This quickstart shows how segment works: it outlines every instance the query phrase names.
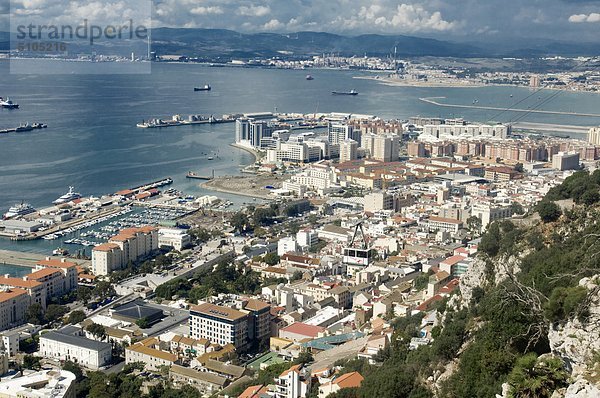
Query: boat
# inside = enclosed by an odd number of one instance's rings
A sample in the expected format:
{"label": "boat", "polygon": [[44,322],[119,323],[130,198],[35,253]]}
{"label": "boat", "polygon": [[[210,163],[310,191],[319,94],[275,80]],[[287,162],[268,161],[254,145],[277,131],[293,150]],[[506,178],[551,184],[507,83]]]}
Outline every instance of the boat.
{"label": "boat", "polygon": [[313,80],[314,80],[314,79],[310,74],[306,76],[306,80],[310,80],[308,81]]}
{"label": "boat", "polygon": [[210,85],[207,84],[202,87],[194,87],[194,91],[211,91],[211,89],[212,89]]}
{"label": "boat", "polygon": [[354,96],[358,95],[358,92],[354,90],[351,90],[347,92],[333,91],[332,90],[332,95],[347,95]]}
{"label": "boat", "polygon": [[21,202],[23,203],[19,204],[13,206],[9,208],[8,212],[7,212],[3,215],[4,219],[8,219],[33,213],[36,211],[30,204]]}
{"label": "boat", "polygon": [[53,250],[52,255],[55,256],[66,256],[69,254],[68,250],[60,247],[56,248],[58,249]]}
{"label": "boat", "polygon": [[2,108],[9,109],[18,109],[19,107],[19,105],[13,102],[11,99],[7,97],[6,100],[4,98],[0,97],[0,105]]}
{"label": "boat", "polygon": [[214,157],[213,156],[209,156],[207,159],[210,161],[214,160]]}
{"label": "boat", "polygon": [[81,194],[74,192],[74,187],[69,187],[69,191],[51,203],[56,204],[62,204],[67,203],[73,200],[78,199],[82,197]]}

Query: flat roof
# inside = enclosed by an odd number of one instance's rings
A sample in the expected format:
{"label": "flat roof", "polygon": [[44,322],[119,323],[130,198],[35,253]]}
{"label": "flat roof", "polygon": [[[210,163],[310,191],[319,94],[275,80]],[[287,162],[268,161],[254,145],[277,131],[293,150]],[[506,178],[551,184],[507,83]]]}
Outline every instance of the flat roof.
{"label": "flat roof", "polygon": [[190,306],[190,311],[198,313],[204,315],[210,316],[227,320],[232,321],[238,320],[243,318],[247,316],[247,314],[243,312],[227,307],[217,305],[209,303],[205,303],[200,305],[194,305]]}

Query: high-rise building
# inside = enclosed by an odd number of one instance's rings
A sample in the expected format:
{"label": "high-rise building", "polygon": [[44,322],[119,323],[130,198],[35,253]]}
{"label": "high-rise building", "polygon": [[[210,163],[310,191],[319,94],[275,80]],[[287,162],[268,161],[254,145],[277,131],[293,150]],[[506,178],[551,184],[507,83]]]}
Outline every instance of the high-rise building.
{"label": "high-rise building", "polygon": [[344,124],[338,124],[330,123],[328,130],[328,139],[330,143],[335,144],[340,144],[343,140],[351,139],[359,143],[360,143],[360,131],[358,130],[355,131],[353,126]]}
{"label": "high-rise building", "polygon": [[339,161],[342,163],[353,160],[357,160],[358,142],[348,139],[340,142],[340,157]]}
{"label": "high-rise building", "polygon": [[271,137],[273,131],[266,121],[250,121],[249,126],[249,142],[252,147],[259,148],[263,147],[262,142],[263,137]]}
{"label": "high-rise building", "polygon": [[588,132],[588,142],[591,144],[596,145],[600,145],[600,127],[592,127]]}
{"label": "high-rise building", "polygon": [[245,118],[241,118],[236,120],[236,134],[235,139],[236,143],[240,143],[244,142],[249,141],[250,133],[250,123],[249,119]]}
{"label": "high-rise building", "polygon": [[579,152],[571,153],[560,152],[552,157],[552,168],[562,171],[567,170],[575,170],[579,169],[580,163],[580,156]]}

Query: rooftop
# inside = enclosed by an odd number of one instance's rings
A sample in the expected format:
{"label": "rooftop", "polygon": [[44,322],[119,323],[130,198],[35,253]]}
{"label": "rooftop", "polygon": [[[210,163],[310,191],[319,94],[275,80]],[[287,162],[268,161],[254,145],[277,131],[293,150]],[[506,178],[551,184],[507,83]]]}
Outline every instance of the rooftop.
{"label": "rooftop", "polygon": [[199,314],[211,316],[227,320],[233,321],[241,319],[247,316],[247,314],[243,312],[227,307],[221,306],[209,303],[205,303],[200,305],[194,305],[190,306],[190,311],[195,312]]}

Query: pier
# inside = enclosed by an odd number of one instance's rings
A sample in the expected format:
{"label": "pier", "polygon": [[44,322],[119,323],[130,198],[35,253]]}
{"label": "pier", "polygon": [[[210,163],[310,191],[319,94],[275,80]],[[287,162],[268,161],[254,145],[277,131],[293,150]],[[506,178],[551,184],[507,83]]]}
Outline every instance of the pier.
{"label": "pier", "polygon": [[207,176],[199,175],[194,172],[191,171],[187,173],[186,178],[190,179],[194,179],[201,180],[210,181],[214,179],[215,177],[215,173],[213,169],[211,176]]}
{"label": "pier", "polygon": [[148,121],[143,121],[137,124],[137,128],[162,128],[184,126],[194,125],[232,123],[236,122],[234,118],[216,118],[212,116],[208,117],[200,115],[189,115],[187,119],[183,119],[180,115],[174,115],[171,120],[165,120],[158,118],[153,118]]}
{"label": "pier", "polygon": [[5,134],[15,132],[27,132],[39,129],[42,129],[47,128],[47,125],[43,123],[35,123],[31,124],[31,125],[27,123],[28,124],[23,124],[18,127],[5,129],[0,129],[0,134]]}

